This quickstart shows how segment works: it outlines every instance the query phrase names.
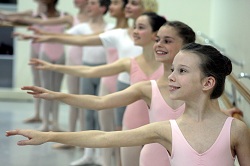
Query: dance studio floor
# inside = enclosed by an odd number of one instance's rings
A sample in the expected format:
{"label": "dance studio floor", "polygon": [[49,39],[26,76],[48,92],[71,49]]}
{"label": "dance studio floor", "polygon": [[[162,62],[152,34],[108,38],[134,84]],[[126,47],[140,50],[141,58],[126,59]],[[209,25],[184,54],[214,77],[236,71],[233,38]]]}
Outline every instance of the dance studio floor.
{"label": "dance studio floor", "polygon": [[[13,129],[37,129],[40,125],[39,123],[33,124],[27,124],[23,123],[23,120],[33,115],[33,102],[20,102],[0,101],[0,163],[1,166],[68,166],[70,162],[80,158],[83,155],[84,151],[83,149],[78,147],[70,149],[53,149],[52,146],[55,143],[48,143],[38,146],[17,146],[16,143],[19,140],[25,138],[20,136],[11,137],[9,138],[5,137],[5,131]],[[60,107],[59,120],[61,128],[66,131],[68,123],[68,106],[61,103]],[[237,162],[234,166],[238,166]]]}
{"label": "dance studio floor", "polygon": [[[33,102],[18,102],[0,101],[0,154],[0,165],[3,166],[68,166],[70,162],[80,158],[83,155],[84,151],[82,148],[62,149],[54,149],[51,147],[54,143],[48,143],[38,146],[17,146],[16,143],[19,140],[25,138],[18,136],[8,138],[4,136],[6,130],[21,128],[19,129],[37,129],[40,125],[39,123],[35,124],[27,124],[23,123],[23,120],[33,115]],[[59,119],[62,129],[67,130],[68,119],[68,115],[67,106],[61,103],[60,108]]]}

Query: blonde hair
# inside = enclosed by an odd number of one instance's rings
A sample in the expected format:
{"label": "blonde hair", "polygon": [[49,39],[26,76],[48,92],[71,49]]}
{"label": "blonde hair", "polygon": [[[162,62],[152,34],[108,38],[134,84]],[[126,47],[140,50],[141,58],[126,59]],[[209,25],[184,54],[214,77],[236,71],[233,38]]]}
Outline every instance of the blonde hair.
{"label": "blonde hair", "polygon": [[142,5],[144,9],[144,12],[153,12],[157,13],[158,11],[158,4],[157,0],[141,0]]}

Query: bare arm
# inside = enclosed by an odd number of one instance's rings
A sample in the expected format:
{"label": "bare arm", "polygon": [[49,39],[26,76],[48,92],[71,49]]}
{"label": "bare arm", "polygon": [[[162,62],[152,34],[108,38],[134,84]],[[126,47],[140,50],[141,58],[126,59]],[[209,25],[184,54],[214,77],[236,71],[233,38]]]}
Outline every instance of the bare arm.
{"label": "bare arm", "polygon": [[71,35],[67,34],[63,35],[59,35],[56,33],[44,34],[40,34],[32,35],[21,33],[15,32],[14,36],[21,38],[19,39],[28,40],[32,39],[34,43],[39,42],[37,43],[44,42],[52,42],[72,45],[87,46],[98,46],[103,45],[101,40],[98,34],[94,35]]}
{"label": "bare arm", "polygon": [[[118,147],[122,147],[137,146],[155,142],[160,143],[169,148],[170,146],[170,135],[169,122],[167,121],[165,122],[160,122],[151,124],[138,128],[131,130],[110,132],[96,131],[69,132],[42,132],[31,130],[14,130],[6,132],[6,136],[20,135],[28,138],[28,140],[22,140],[18,142],[18,145],[39,145],[48,142],[56,142],[75,146],[97,148]],[[163,134],[163,128],[166,131],[164,132],[169,134]]]}
{"label": "bare arm", "polygon": [[22,16],[22,17],[26,16],[31,17],[33,12],[32,10],[28,10],[19,12],[14,12],[8,11],[0,10],[0,15],[4,17],[18,17]]}
{"label": "bare arm", "polygon": [[11,16],[10,18],[8,17],[7,16],[6,21],[10,21],[10,22],[18,24],[31,25],[35,24],[40,25],[50,25],[63,24],[67,24],[71,27],[73,24],[73,20],[72,16],[68,15],[67,15],[63,17],[57,17],[51,18],[44,20],[40,18],[36,18],[18,17],[12,18]]}
{"label": "bare arm", "polygon": [[[45,31],[39,28],[32,26],[28,27],[28,30],[33,31],[35,35],[36,34],[41,36],[42,35],[56,35],[54,36],[58,35],[63,36],[63,35],[68,36],[66,35],[70,35],[72,34],[62,33],[59,32],[59,33]],[[19,33],[17,32],[15,32],[14,35],[17,34],[18,37]],[[20,34],[21,36],[21,33]]]}
{"label": "bare arm", "polygon": [[232,133],[233,137],[232,138],[236,154],[240,165],[243,166],[248,166],[250,162],[250,134],[249,129],[246,125],[245,123],[235,119],[233,122],[232,126],[232,130],[231,128],[233,135]]}
{"label": "bare arm", "polygon": [[48,36],[48,40],[45,42],[54,42],[59,43],[72,45],[87,46],[98,46],[103,45],[101,40],[99,36],[100,35],[94,35],[96,36],[90,35],[92,36],[78,35],[70,35],[66,36]]}
{"label": "bare arm", "polygon": [[97,66],[94,67],[81,65],[82,66],[72,66],[64,65],[52,64],[42,60],[36,59],[31,59],[29,64],[33,65],[34,66],[38,69],[47,70],[49,70],[66,74],[82,77],[94,78],[99,77],[115,75],[122,72],[129,72],[130,70],[130,64],[131,60],[128,58],[124,58],[119,60],[118,60],[110,64],[108,64]]}
{"label": "bare arm", "polygon": [[134,84],[122,91],[120,91],[110,94],[104,96],[84,95],[69,94],[58,92],[51,91],[40,87],[32,86],[26,86],[21,89],[29,91],[26,93],[33,95],[33,97],[48,100],[57,100],[59,101],[75,107],[82,108],[87,108],[95,110],[101,110],[109,108],[114,108],[128,105],[136,101],[141,99],[146,100],[144,99],[148,97],[145,94],[145,87],[151,88],[148,86],[149,82],[145,81],[146,82],[142,82]]}

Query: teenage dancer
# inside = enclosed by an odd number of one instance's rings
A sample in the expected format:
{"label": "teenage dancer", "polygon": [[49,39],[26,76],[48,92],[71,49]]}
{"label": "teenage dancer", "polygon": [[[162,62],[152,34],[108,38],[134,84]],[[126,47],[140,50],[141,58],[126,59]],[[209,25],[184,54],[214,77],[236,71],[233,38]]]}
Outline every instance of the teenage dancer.
{"label": "teenage dancer", "polygon": [[[167,81],[167,77],[170,73],[171,64],[175,55],[180,49],[184,45],[191,42],[195,42],[195,33],[190,27],[183,23],[176,21],[171,22],[167,22],[166,25],[161,27],[158,33],[154,47],[154,49],[156,60],[161,61],[164,65],[164,75],[156,81],[146,81],[135,84],[126,89],[121,92],[106,96],[102,97],[92,97],[89,100],[89,96],[84,97],[84,96],[79,97],[79,103],[75,102],[71,103],[71,101],[76,101],[75,96],[74,97],[70,95],[65,98],[59,100],[68,103],[66,104],[72,104],[78,107],[90,107],[95,109],[99,109],[119,106],[123,105],[127,105],[140,99],[144,100],[150,108],[149,113],[150,122],[172,119],[176,119],[183,113],[184,109],[184,105],[182,101],[174,101],[169,100],[169,93],[165,90],[168,86]],[[140,161],[140,165],[146,165],[153,166],[156,160],[159,165],[169,165],[169,162],[165,148],[158,144],[154,144],[150,145],[145,145],[141,152]],[[155,151],[160,153],[154,153]]]}
{"label": "teenage dancer", "polygon": [[[42,43],[40,50],[39,58],[47,61],[60,64],[65,64],[64,60],[65,58],[64,53],[64,49],[63,45],[59,44],[54,44]],[[51,112],[52,114],[52,119],[51,126],[52,126],[51,130],[56,131],[60,131],[58,124],[58,102],[44,101],[42,107],[43,105],[43,123],[41,127],[40,126],[40,130],[45,131],[46,131],[50,130],[49,127],[50,122],[49,121],[49,116]],[[64,75],[48,71],[41,71],[41,82],[42,86],[51,89],[59,91],[60,89],[61,84],[63,76]],[[43,13],[42,18],[42,19],[46,19],[52,17],[61,17],[64,15],[63,12],[59,12],[56,8],[57,2],[59,1],[55,0],[43,0],[42,2],[46,7],[47,11]],[[43,29],[52,32],[60,32],[64,31],[65,27],[63,25],[60,25],[56,26],[44,26]]]}
{"label": "teenage dancer", "polygon": [[[43,61],[35,59],[31,60],[31,64],[38,65],[38,68],[56,71],[79,76],[90,77],[97,77],[114,74],[126,71],[130,74],[131,84],[141,81],[159,78],[163,73],[163,69],[159,62],[156,62],[154,56],[152,48],[155,40],[155,36],[158,30],[166,21],[165,19],[159,16],[154,13],[145,13],[137,19],[134,31],[134,38],[135,44],[143,47],[143,54],[135,58],[127,58],[121,59],[116,62],[112,64],[98,67],[78,66],[71,66],[53,65]],[[142,100],[132,104],[128,106],[125,112],[124,120],[124,130],[138,127],[149,123],[148,114],[145,110],[147,110],[147,106]],[[122,158],[123,163],[127,165],[139,165],[139,156],[141,148],[140,146],[127,149],[126,150],[127,153],[126,156],[131,156],[128,158]]]}
{"label": "teenage dancer", "polygon": [[[168,77],[169,81],[169,88],[170,98],[174,100],[184,100],[186,105],[185,111],[181,117],[176,120],[158,122],[135,129],[131,130],[115,132],[89,131],[70,133],[47,133],[31,130],[14,130],[5,132],[7,136],[18,135],[23,135],[29,139],[18,141],[18,145],[38,145],[47,142],[61,142],[74,145],[86,147],[103,147],[126,146],[133,146],[142,145],[155,142],[162,144],[168,151],[170,155],[171,164],[176,166],[189,165],[210,165],[233,166],[236,155],[241,166],[248,166],[250,162],[250,136],[246,124],[238,120],[227,116],[221,112],[219,107],[214,105],[213,100],[216,99],[223,93],[226,76],[230,74],[232,70],[232,65],[230,59],[222,55],[219,51],[212,47],[192,43],[183,48],[174,59],[172,67],[172,74]],[[41,95],[38,91],[29,92],[36,96]]]}

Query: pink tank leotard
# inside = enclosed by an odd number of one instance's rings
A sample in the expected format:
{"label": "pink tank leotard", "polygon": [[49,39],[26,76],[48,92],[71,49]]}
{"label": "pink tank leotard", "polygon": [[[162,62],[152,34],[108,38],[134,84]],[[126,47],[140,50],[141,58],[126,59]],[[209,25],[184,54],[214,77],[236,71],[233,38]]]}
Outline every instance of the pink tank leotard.
{"label": "pink tank leotard", "polygon": [[[33,43],[32,41],[31,45],[32,53],[33,51],[32,58],[39,58],[39,54],[41,46],[41,43]],[[33,27],[38,27],[40,29],[42,28],[34,25]]]}
{"label": "pink tank leotard", "polygon": [[[182,115],[185,109],[185,104],[182,105],[178,108],[174,110],[167,104],[161,94],[156,81],[155,80],[151,80],[152,92],[151,103],[150,107],[149,114],[150,123],[172,119],[176,119]],[[152,143],[154,144],[149,144],[145,145],[141,151],[140,156],[140,166],[154,166],[157,161],[157,166],[170,166],[170,163],[167,150],[161,145],[157,143]]]}
{"label": "pink tank leotard", "polygon": [[[83,51],[82,52],[83,47],[77,46],[70,46],[68,49],[67,62],[66,60],[68,66],[69,65],[82,65],[82,61]],[[80,20],[79,20],[76,15],[74,18],[74,26],[80,24]]]}
{"label": "pink tank leotard", "polygon": [[[32,56],[31,54],[32,58],[39,58],[39,54],[41,46],[41,43],[35,43],[31,42]],[[38,11],[33,11],[32,16],[33,17],[43,17],[43,14],[42,13],[40,14],[36,12]],[[39,29],[42,29],[42,26],[38,25],[33,25],[31,26]]]}
{"label": "pink tank leotard", "polygon": [[196,166],[234,166],[234,161],[235,159],[233,155],[232,157],[231,149],[230,136],[231,124],[233,119],[232,117],[228,117],[225,122],[223,127],[219,135],[214,143],[208,150],[201,154],[198,153],[192,148],[183,135],[177,124],[175,120],[170,120],[170,122],[172,130],[172,151],[170,159],[171,165],[172,166],[182,166],[186,165],[191,166],[189,165]]}
{"label": "pink tank leotard", "polygon": [[[58,60],[64,55],[64,46],[63,44],[51,43],[42,43],[41,46],[41,52],[42,52],[53,62],[57,61]],[[62,33],[63,33],[65,29],[65,25],[63,24],[59,24],[61,25],[45,26],[44,25],[43,30],[47,32]],[[43,17],[43,19],[47,19],[47,17]],[[61,15],[62,18],[63,14],[63,12]]]}
{"label": "pink tank leotard", "polygon": [[[101,80],[102,84],[106,87],[109,93],[113,93],[116,92],[117,80],[118,75],[113,75],[115,76],[102,77]],[[106,48],[106,52],[107,64],[109,64],[115,62],[117,59],[118,61],[118,54],[117,49],[113,48],[109,47],[111,48]]]}
{"label": "pink tank leotard", "polygon": [[[124,114],[123,121],[123,125],[127,128],[125,129],[130,129],[137,128],[141,126],[145,125],[149,123],[149,118],[148,111],[147,113],[148,107],[144,100],[139,100],[127,106]],[[134,58],[131,58],[130,80],[131,84],[131,85],[141,81],[152,80],[150,79],[154,80],[157,79],[163,75],[163,65],[160,66],[154,73],[149,76],[146,75],[140,67]]]}

